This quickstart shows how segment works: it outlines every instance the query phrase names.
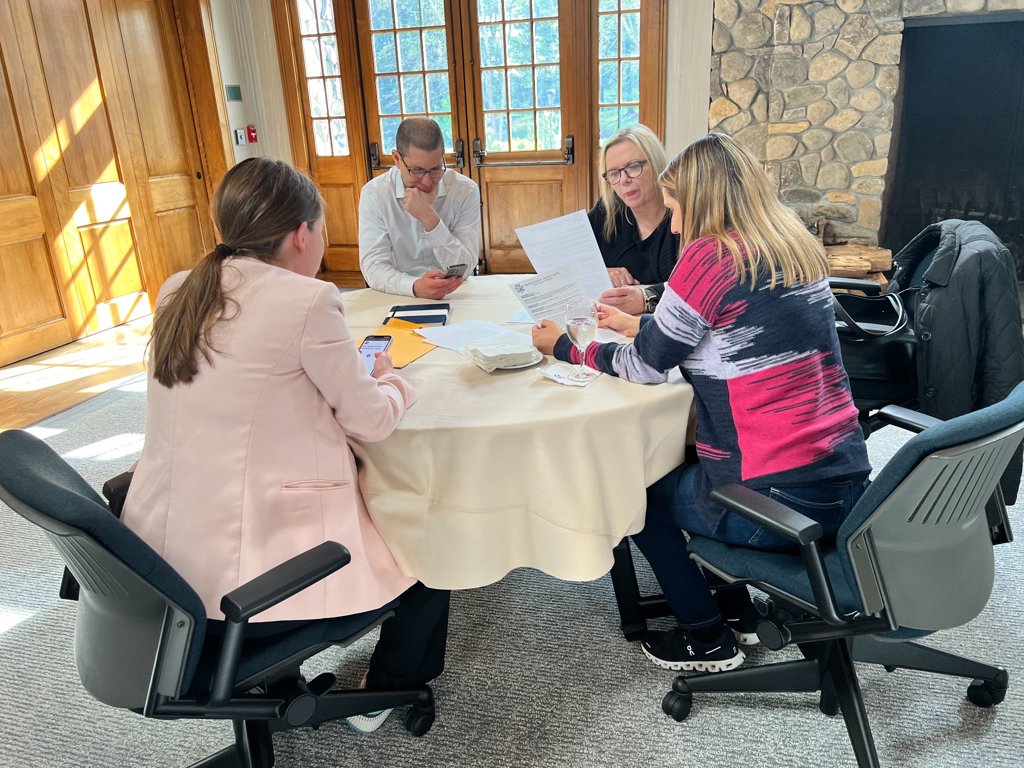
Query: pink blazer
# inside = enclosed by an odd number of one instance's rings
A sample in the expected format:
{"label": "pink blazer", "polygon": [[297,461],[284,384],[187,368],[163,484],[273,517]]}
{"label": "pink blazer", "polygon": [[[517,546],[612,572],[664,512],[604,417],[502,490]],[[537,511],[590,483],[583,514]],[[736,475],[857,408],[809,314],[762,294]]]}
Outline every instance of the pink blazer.
{"label": "pink blazer", "polygon": [[[210,618],[223,619],[218,604],[225,593],[287,559],[329,539],[348,547],[353,561],[333,575],[256,617],[255,621],[301,620],[352,614],[381,607],[415,582],[402,574],[367,513],[358,485],[354,458],[346,436],[372,441],[387,438],[416,397],[411,387],[394,373],[375,380],[367,374],[346,324],[340,294],[333,285],[249,258],[232,258],[222,266],[230,320],[215,326],[213,364],[202,363],[193,383],[167,388],[149,378],[146,440],[124,508],[124,522],[177,569],[202,598]],[[159,302],[179,286],[187,273],[173,275],[161,289]]]}

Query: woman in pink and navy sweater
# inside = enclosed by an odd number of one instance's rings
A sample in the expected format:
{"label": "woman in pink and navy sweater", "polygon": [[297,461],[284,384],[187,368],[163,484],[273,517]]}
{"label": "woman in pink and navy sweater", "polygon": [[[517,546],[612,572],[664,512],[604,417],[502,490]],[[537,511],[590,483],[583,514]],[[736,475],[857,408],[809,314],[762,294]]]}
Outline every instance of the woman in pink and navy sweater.
{"label": "woman in pink and navy sweater", "polygon": [[678,366],[695,391],[698,463],[684,464],[648,488],[647,522],[633,539],[653,567],[679,625],[670,631],[649,632],[642,649],[653,662],[670,669],[719,671],[736,667],[745,659],[736,642],[755,643],[753,607],[745,587],[711,589],[697,565],[687,557],[683,531],[760,549],[787,550],[794,545],[710,501],[711,488],[735,482],[776,499],[819,522],[832,537],[863,491],[870,468],[840,354],[823,250],[793,212],[781,205],[766,174],[744,148],[729,136],[709,135],[694,141],[670,163],[659,179],[672,219],[671,226],[685,245],[653,315],[631,316],[601,305],[601,325],[634,338],[632,344],[591,344],[582,357],[551,320],[534,328],[534,343],[543,352],[639,383],[662,383],[668,370]]}

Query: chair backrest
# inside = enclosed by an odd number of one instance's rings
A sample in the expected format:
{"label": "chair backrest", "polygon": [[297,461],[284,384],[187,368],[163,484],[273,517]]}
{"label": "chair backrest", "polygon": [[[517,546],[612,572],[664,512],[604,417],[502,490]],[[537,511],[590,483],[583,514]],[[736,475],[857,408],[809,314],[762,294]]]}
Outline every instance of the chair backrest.
{"label": "chair backrest", "polygon": [[1002,402],[934,426],[908,440],[879,473],[837,533],[837,549],[848,579],[859,586],[865,613],[874,614],[886,607],[900,627],[931,631],[956,626],[971,620],[983,609],[991,593],[994,576],[994,560],[991,532],[985,508],[1008,461],[1024,438],[1024,384],[1019,385]]}
{"label": "chair backrest", "polygon": [[[76,664],[84,687],[99,701],[116,707],[143,708],[152,684],[161,695],[174,696],[187,689],[199,659],[205,633],[206,615],[200,598],[170,565],[114,516],[87,482],[45,443],[25,431],[13,430],[0,433],[0,498],[22,517],[42,528],[81,586],[75,634]],[[160,655],[159,679],[153,680],[158,651]]]}

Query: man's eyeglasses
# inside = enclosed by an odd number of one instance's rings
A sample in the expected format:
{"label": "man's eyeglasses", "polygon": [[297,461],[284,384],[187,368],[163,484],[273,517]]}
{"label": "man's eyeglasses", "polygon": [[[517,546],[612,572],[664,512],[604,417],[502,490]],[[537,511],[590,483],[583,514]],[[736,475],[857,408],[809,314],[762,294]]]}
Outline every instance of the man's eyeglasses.
{"label": "man's eyeglasses", "polygon": [[647,163],[647,160],[637,160],[629,163],[621,168],[607,170],[602,176],[609,184],[614,185],[619,183],[623,174],[630,179],[636,179],[643,171]]}
{"label": "man's eyeglasses", "polygon": [[428,169],[413,166],[409,166],[405,158],[401,158],[411,176],[415,179],[421,179],[427,175],[434,179],[438,179],[443,176],[447,169],[446,165],[443,161],[440,166]]}

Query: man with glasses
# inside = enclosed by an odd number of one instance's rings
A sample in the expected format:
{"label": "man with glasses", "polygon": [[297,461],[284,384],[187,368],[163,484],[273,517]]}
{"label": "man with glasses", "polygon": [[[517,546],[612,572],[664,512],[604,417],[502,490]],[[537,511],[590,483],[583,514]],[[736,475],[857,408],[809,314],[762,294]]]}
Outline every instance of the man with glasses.
{"label": "man with glasses", "polygon": [[481,206],[478,185],[464,175],[447,171],[444,161],[444,141],[439,125],[431,119],[416,117],[403,119],[396,136],[397,147],[392,153],[396,165],[387,172],[373,179],[362,188],[359,210],[359,237],[360,267],[365,280],[370,287],[382,292],[440,300],[456,290],[472,272],[478,260]]}

